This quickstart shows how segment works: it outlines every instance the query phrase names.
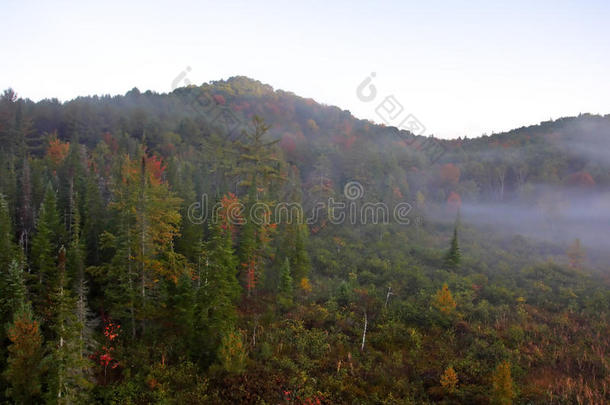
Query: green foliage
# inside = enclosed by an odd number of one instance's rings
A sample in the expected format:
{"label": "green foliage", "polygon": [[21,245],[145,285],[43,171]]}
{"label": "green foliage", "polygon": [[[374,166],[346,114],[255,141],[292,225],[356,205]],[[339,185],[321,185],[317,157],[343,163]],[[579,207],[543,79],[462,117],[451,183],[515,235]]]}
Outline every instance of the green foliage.
{"label": "green foliage", "polygon": [[[582,159],[571,146],[576,142],[604,145],[610,117],[585,116],[555,121],[488,137],[440,142],[447,151],[437,162],[421,147],[422,137],[408,138],[399,130],[356,119],[348,113],[242,77],[177,89],[168,95],[135,90],[118,97],[85,97],[64,103],[25,101],[7,92],[0,98],[0,307],[3,327],[1,402],[34,403],[262,403],[545,403],[607,402],[604,385],[610,373],[607,363],[610,304],[607,279],[594,272],[606,269],[607,255],[596,250],[585,231],[566,253],[565,240],[540,241],[506,234],[502,226],[481,227],[468,220],[448,228],[455,206],[478,204],[519,204],[542,212],[546,219],[542,232],[574,238],[556,227],[564,209],[577,201],[565,190],[576,189],[580,199],[595,195],[610,185],[606,162]],[[413,204],[409,225],[330,221],[339,210],[322,209],[309,219],[318,201],[334,202]],[[347,199],[342,186],[357,180],[366,192],[358,200]],[[282,203],[303,205],[289,220],[276,210]],[[253,222],[251,209],[266,204],[265,221]],[[361,351],[366,318],[366,346]]]}
{"label": "green foliage", "polygon": [[83,326],[78,320],[77,313],[77,300],[72,295],[68,287],[69,283],[66,270],[66,250],[62,247],[59,253],[57,274],[57,284],[50,297],[50,309],[53,338],[47,342],[48,346],[47,353],[44,363],[48,372],[47,382],[50,390],[46,393],[48,403],[69,404],[87,401],[87,391],[91,388],[92,384],[88,378],[88,372],[92,365],[89,359],[83,356],[82,345],[80,338]]}
{"label": "green foliage", "polygon": [[453,235],[451,242],[450,248],[445,257],[445,264],[447,268],[455,271],[459,268],[461,261],[461,254],[459,246],[458,237],[458,223],[456,220],[456,224],[454,228]]}
{"label": "green foliage", "polygon": [[243,337],[240,331],[228,331],[222,338],[218,356],[223,369],[228,372],[238,374],[245,371],[247,358],[247,351],[245,346]]}

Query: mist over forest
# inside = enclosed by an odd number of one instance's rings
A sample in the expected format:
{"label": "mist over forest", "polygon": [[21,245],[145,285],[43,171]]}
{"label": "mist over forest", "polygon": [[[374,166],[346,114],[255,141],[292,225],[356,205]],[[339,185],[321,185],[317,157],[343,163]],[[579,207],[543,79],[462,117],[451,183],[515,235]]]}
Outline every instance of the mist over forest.
{"label": "mist over forest", "polygon": [[[607,403],[610,399],[610,237],[610,115],[581,114],[490,135],[453,139],[426,137],[354,117],[350,112],[274,88],[244,75],[202,84],[181,86],[166,94],[134,88],[124,95],[79,97],[62,103],[53,98],[34,102],[7,88],[0,99],[0,307],[2,330],[0,398],[8,403],[131,403],[135,404],[264,403],[310,404],[497,403]],[[329,201],[355,207],[388,207],[388,221],[333,220],[341,209],[328,207]],[[274,208],[287,202],[303,208],[293,221],[281,221]],[[325,204],[313,221],[304,221],[319,202]],[[253,206],[260,206],[262,222],[252,221]],[[403,221],[396,221],[395,207],[405,208]]]}

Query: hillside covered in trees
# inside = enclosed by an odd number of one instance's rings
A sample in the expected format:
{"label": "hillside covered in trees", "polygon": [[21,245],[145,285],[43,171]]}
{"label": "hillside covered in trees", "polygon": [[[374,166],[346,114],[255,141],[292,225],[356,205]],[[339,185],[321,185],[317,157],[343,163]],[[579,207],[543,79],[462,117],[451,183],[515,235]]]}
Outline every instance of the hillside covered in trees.
{"label": "hillside covered in trees", "polygon": [[6,89],[0,100],[0,331],[2,341],[0,399],[9,403],[199,404],[204,403],[300,404],[519,403],[607,403],[610,399],[610,241],[607,233],[610,228],[610,116],[581,115],[472,139],[440,140],[357,119],[347,111],[284,92],[244,76],[177,89],[167,95],[133,89],[123,96],[81,97],[64,103],[54,100],[31,102]]}

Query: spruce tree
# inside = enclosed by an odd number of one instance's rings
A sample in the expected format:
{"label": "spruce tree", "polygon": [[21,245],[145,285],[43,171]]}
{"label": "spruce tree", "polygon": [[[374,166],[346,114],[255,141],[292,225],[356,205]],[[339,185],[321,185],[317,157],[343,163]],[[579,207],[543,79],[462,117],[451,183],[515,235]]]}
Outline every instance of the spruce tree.
{"label": "spruce tree", "polygon": [[45,365],[49,371],[48,380],[49,390],[47,394],[47,402],[61,404],[82,403],[86,398],[86,393],[91,384],[88,378],[89,359],[81,356],[80,346],[80,336],[82,328],[77,316],[77,300],[68,287],[69,283],[66,267],[67,260],[66,255],[66,249],[62,246],[59,251],[57,271],[57,283],[51,295],[52,326],[53,338],[48,343],[48,353],[45,359]]}
{"label": "spruce tree", "polygon": [[12,399],[14,403],[21,404],[38,403],[41,395],[41,377],[44,371],[42,363],[43,355],[43,339],[38,321],[34,319],[31,304],[26,297],[27,293],[22,266],[14,260],[9,269],[6,292],[11,294],[3,295],[3,304],[13,309],[12,321],[7,330],[7,335],[9,340],[7,366],[4,370],[3,376],[8,385],[6,392],[7,396]]}
{"label": "spruce tree", "polygon": [[75,313],[79,328],[78,347],[79,357],[83,359],[87,358],[94,346],[93,336],[93,329],[95,324],[92,313],[88,304],[88,284],[85,272],[85,249],[81,237],[81,228],[80,224],[81,220],[80,212],[77,202],[74,206],[71,242],[67,253],[68,257],[68,276],[74,280],[72,284],[74,293],[76,300],[76,306]]}
{"label": "spruce tree", "polygon": [[280,271],[280,276],[279,293],[284,297],[291,300],[293,292],[293,279],[291,275],[291,268],[289,259],[286,257]]}
{"label": "spruce tree", "polygon": [[47,320],[49,315],[48,310],[48,306],[49,296],[52,290],[52,286],[56,285],[56,253],[58,248],[57,244],[60,237],[60,232],[61,226],[56,208],[56,204],[55,193],[49,185],[45,194],[40,210],[36,226],[36,232],[32,240],[30,261],[33,273],[35,278],[33,291],[35,299],[34,303],[36,311],[43,317],[43,320]]}
{"label": "spruce tree", "polygon": [[9,208],[6,200],[3,194],[0,194],[0,274],[5,274],[8,270],[8,268],[15,255],[15,246],[13,242],[12,226],[9,214]]}
{"label": "spruce tree", "polygon": [[459,246],[458,235],[459,215],[457,219],[454,228],[453,236],[451,242],[450,248],[445,257],[445,264],[449,269],[454,270],[458,270],[461,260],[461,254]]}
{"label": "spruce tree", "polygon": [[241,291],[237,278],[237,259],[234,254],[232,238],[232,230],[230,224],[217,222],[209,225],[210,236],[205,246],[201,276],[201,286],[197,290],[195,318],[194,339],[198,348],[197,356],[205,364],[209,364],[215,360],[222,337],[234,328],[237,319],[236,308],[236,303]]}

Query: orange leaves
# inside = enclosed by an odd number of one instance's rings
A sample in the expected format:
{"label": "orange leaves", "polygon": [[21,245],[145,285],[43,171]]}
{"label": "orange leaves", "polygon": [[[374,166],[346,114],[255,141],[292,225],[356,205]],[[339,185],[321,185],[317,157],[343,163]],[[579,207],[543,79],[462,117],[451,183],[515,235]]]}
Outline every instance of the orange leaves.
{"label": "orange leaves", "polygon": [[287,133],[282,136],[280,143],[280,146],[285,153],[289,154],[293,153],[296,149],[296,141],[295,136],[289,133]]}
{"label": "orange leaves", "polygon": [[441,376],[440,381],[442,387],[449,393],[455,392],[457,386],[458,380],[458,376],[453,367],[449,366],[445,370]]}
{"label": "orange leaves", "polygon": [[311,119],[308,119],[307,122],[307,126],[310,130],[314,132],[318,132],[319,131],[319,127],[315,120]]}
{"label": "orange leaves", "polygon": [[247,352],[242,333],[239,331],[232,331],[223,336],[219,352],[219,358],[221,363],[226,371],[237,374],[242,372],[246,369]]}
{"label": "orange leaves", "polygon": [[124,184],[139,182],[142,175],[154,186],[162,184],[163,176],[166,166],[158,156],[154,155],[149,156],[147,155],[143,155],[141,163],[133,159],[128,155],[126,155],[122,169],[122,180]]}
{"label": "orange leaves", "polygon": [[459,181],[460,177],[460,169],[455,165],[451,163],[448,163],[441,166],[439,174],[442,183],[448,185],[452,186],[456,185]]}
{"label": "orange leaves", "polygon": [[447,206],[450,212],[454,213],[458,211],[462,204],[461,197],[458,193],[454,192],[451,192],[447,200]]}
{"label": "orange leaves", "polygon": [[40,392],[40,383],[39,378],[42,371],[43,345],[43,338],[39,328],[39,323],[32,319],[32,315],[29,307],[24,307],[15,314],[14,322],[9,326],[7,335],[11,343],[7,348],[8,352],[7,366],[3,372],[3,376],[9,384],[12,395],[15,403],[33,403],[32,398],[36,397]]}
{"label": "orange leaves", "polygon": [[457,305],[453,298],[451,293],[446,283],[444,283],[441,290],[438,290],[434,297],[433,302],[433,306],[437,308],[441,313],[448,315],[452,313],[455,309]]}
{"label": "orange leaves", "polygon": [[222,230],[229,233],[234,237],[237,230],[235,226],[237,224],[241,224],[243,221],[242,210],[243,212],[243,205],[235,194],[229,193],[222,197],[220,204],[220,208],[217,212],[219,223]]}
{"label": "orange leaves", "polygon": [[42,337],[39,330],[39,326],[38,322],[30,318],[25,312],[21,312],[17,316],[13,323],[9,328],[8,333],[8,337],[12,344],[11,348],[11,352],[17,352],[27,358],[33,356],[42,343]]}
{"label": "orange leaves", "polygon": [[251,257],[246,263],[242,263],[242,267],[245,269],[246,287],[249,293],[255,289],[257,282],[257,274],[256,270],[257,266],[257,261],[256,257]]}
{"label": "orange leaves", "polygon": [[53,134],[49,141],[49,145],[47,149],[47,156],[55,167],[59,166],[65,159],[68,154],[70,144],[67,142],[62,142],[58,139],[56,134]]}
{"label": "orange leaves", "polygon": [[588,172],[584,171],[579,172],[575,173],[568,177],[567,181],[568,185],[584,188],[589,188],[594,187],[596,183],[593,178]]}
{"label": "orange leaves", "polygon": [[399,187],[393,187],[392,192],[393,190],[393,197],[398,199],[402,199],[403,197],[403,195]]}
{"label": "orange leaves", "polygon": [[337,236],[334,236],[333,239],[334,243],[339,247],[345,247],[346,245],[345,241],[341,238]]}
{"label": "orange leaves", "polygon": [[151,180],[157,184],[161,183],[163,174],[166,168],[166,165],[163,165],[162,161],[158,156],[153,155],[146,157],[146,168]]}
{"label": "orange leaves", "polygon": [[110,341],[112,341],[116,339],[119,335],[118,333],[121,326],[112,322],[110,319],[106,318],[104,320],[105,325],[104,326],[104,336]]}
{"label": "orange leaves", "polygon": [[117,140],[108,132],[107,132],[103,134],[102,138],[103,140],[107,145],[110,149],[112,153],[116,154],[118,152],[119,146]]}
{"label": "orange leaves", "polygon": [[112,353],[113,353],[115,349],[113,343],[119,336],[120,325],[114,323],[111,319],[106,316],[102,317],[104,325],[103,331],[105,339],[102,345],[101,351],[91,355],[90,358],[92,359],[104,368],[104,377],[105,379],[108,367],[111,369],[115,369],[120,365],[119,361],[114,358]]}
{"label": "orange leaves", "polygon": [[226,101],[224,96],[220,94],[214,94],[213,97],[214,101],[218,104],[221,105],[225,105]]}

